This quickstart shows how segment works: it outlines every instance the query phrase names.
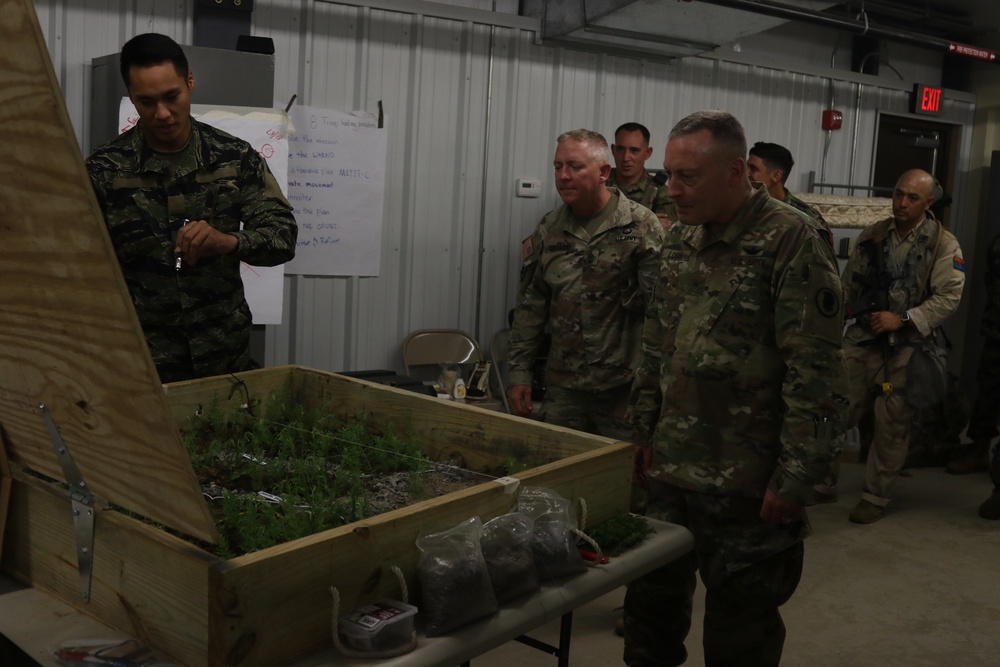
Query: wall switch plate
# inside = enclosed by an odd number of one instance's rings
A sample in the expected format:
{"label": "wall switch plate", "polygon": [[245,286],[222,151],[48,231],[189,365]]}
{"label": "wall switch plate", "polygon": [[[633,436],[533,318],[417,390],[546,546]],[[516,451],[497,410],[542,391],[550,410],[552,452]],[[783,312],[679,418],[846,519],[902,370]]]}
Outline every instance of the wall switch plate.
{"label": "wall switch plate", "polygon": [[516,179],[516,197],[536,198],[541,196],[541,183],[539,180],[525,179]]}

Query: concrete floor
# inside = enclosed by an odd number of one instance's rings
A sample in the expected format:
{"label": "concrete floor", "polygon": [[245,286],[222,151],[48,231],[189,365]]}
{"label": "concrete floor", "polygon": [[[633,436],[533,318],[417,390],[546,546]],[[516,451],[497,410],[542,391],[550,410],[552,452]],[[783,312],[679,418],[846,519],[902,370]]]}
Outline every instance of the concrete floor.
{"label": "concrete floor", "polygon": [[[975,511],[993,488],[985,474],[952,477],[939,468],[906,470],[896,484],[894,500],[882,521],[865,526],[850,523],[846,517],[859,499],[863,464],[843,465],[839,502],[808,509],[815,533],[807,540],[804,574],[795,596],[781,609],[788,629],[783,665],[819,667],[993,667],[1000,664],[1000,523],[980,519]],[[604,667],[621,664],[622,640],[612,633],[624,593],[623,588],[576,611],[570,659],[571,667]],[[473,667],[555,667],[556,658],[513,641],[472,661]],[[700,624],[704,590],[700,586],[695,600],[695,621],[687,645],[690,656],[686,665],[703,665]],[[533,632],[537,639],[557,643],[558,621]]]}

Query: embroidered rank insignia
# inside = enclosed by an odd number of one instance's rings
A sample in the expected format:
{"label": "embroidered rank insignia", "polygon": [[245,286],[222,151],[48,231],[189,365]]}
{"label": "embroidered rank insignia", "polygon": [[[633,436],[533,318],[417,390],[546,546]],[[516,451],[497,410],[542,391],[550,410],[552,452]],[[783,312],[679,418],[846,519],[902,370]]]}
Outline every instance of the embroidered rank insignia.
{"label": "embroidered rank insignia", "polygon": [[533,252],[533,248],[532,237],[530,236],[522,241],[522,262],[526,260],[532,256]]}
{"label": "embroidered rank insignia", "polygon": [[965,263],[963,258],[958,256],[953,256],[953,268],[964,273],[965,271]]}

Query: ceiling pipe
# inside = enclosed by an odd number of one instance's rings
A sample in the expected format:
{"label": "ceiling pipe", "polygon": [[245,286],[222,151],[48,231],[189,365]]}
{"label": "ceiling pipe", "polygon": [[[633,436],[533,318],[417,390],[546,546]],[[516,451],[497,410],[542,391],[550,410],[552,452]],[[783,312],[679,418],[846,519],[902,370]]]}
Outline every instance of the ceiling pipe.
{"label": "ceiling pipe", "polygon": [[[932,10],[926,2],[920,3],[911,2],[911,6],[903,7],[884,0],[848,0],[843,7],[860,13],[866,9],[871,13],[876,13],[888,20],[898,19],[911,25],[923,22],[934,25],[939,31],[943,29],[948,30],[957,35],[970,34],[975,30],[975,26],[970,23],[971,19],[964,21],[952,15],[941,14],[941,10]],[[923,6],[912,6],[919,4]]]}
{"label": "ceiling pipe", "polygon": [[705,3],[783,19],[817,24],[881,38],[910,43],[925,47],[939,47],[948,52],[996,63],[996,56],[993,52],[977,47],[966,45],[935,37],[889,27],[871,24],[867,19],[840,18],[818,12],[764,0],[698,0]]}

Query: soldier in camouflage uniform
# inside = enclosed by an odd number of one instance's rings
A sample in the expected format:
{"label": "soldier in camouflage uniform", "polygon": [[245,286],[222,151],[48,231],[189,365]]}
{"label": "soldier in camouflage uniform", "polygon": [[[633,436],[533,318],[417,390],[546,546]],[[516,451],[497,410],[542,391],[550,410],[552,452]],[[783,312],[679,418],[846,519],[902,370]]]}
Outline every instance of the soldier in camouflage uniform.
{"label": "soldier in camouflage uniform", "polygon": [[968,437],[973,440],[974,448],[970,455],[948,465],[949,472],[958,473],[970,472],[988,466],[994,489],[993,494],[979,507],[979,516],[992,520],[1000,520],[1000,456],[994,455],[990,463],[989,451],[992,440],[998,435],[997,422],[1000,415],[1000,235],[993,239],[988,252],[985,275],[988,301],[981,320],[980,333],[986,338],[979,362],[977,375],[978,393],[973,406],[972,415],[967,432]]}
{"label": "soldier in camouflage uniform", "polygon": [[[973,406],[971,418],[968,425],[967,435],[973,442],[972,450],[956,460],[950,462],[946,468],[947,472],[954,474],[965,474],[988,470],[990,466],[990,444],[998,434],[997,421],[1000,416],[1000,236],[994,238],[988,250],[985,277],[988,299],[980,324],[980,334],[986,338],[980,358],[977,374],[978,394]],[[1000,477],[994,476],[994,481],[1000,489]],[[998,516],[993,518],[1000,518],[1000,497],[998,497]]]}
{"label": "soldier in camouflage uniform", "polygon": [[608,185],[616,188],[629,199],[641,204],[655,213],[666,229],[677,219],[674,203],[667,195],[667,187],[663,184],[655,183],[646,170],[645,163],[652,154],[652,148],[649,144],[650,138],[649,130],[639,123],[632,122],[621,125],[615,132],[615,142],[611,147],[616,167],[612,169],[608,181]]}
{"label": "soldier in camouflage uniform", "polygon": [[193,119],[189,113],[194,81],[182,49],[171,38],[153,33],[135,36],[121,49],[121,72],[140,119],[136,126],[93,153],[86,165],[142,329],[162,383],[246,370],[256,367],[249,353],[251,318],[240,274],[240,261],[264,267],[283,263],[294,257],[297,229],[292,210],[263,159],[248,143]]}
{"label": "soldier in camouflage uniform", "polygon": [[532,414],[531,387],[533,365],[547,327],[552,332],[546,367],[547,390],[540,414],[544,421],[588,432],[628,440],[631,431],[625,417],[630,384],[638,361],[639,339],[646,298],[656,277],[663,229],[653,212],[605,186],[610,171],[607,142],[599,133],[579,129],[559,136],[554,162],[556,186],[564,205],[544,216],[532,235],[523,241],[520,288],[509,339],[509,404],[515,414],[526,416]]}
{"label": "soldier in camouflage uniform", "polygon": [[[893,216],[863,229],[842,276],[850,318],[854,318],[844,334],[844,351],[851,377],[851,410],[849,426],[855,426],[866,413],[874,409],[875,432],[868,458],[861,500],[848,517],[852,522],[868,524],[881,519],[890,500],[892,487],[906,459],[910,432],[916,409],[906,402],[907,369],[915,347],[929,341],[940,324],[958,308],[966,278],[962,251],[955,237],[927,213],[932,200],[933,176],[922,170],[909,170],[900,177],[893,192]],[[888,309],[879,308],[880,281],[885,292]]]}
{"label": "soldier in camouflage uniform", "polygon": [[805,216],[770,197],[766,189],[752,186],[746,175],[746,139],[740,123],[727,112],[705,110],[684,118],[670,133],[664,162],[670,194],[677,204],[680,223],[670,228],[662,250],[660,276],[650,300],[642,341],[642,359],[632,394],[637,483],[647,485],[647,515],[681,524],[692,530],[694,552],[629,584],[625,600],[625,662],[632,667],[668,667],[684,663],[687,653],[683,643],[690,627],[696,570],[700,569],[706,592],[704,627],[705,665],[711,667],[779,665],[786,631],[778,609],[796,590],[803,566],[803,540],[811,531],[802,505],[841,446],[847,411],[848,380],[841,349],[843,306],[840,283],[823,244],[808,225]]}
{"label": "soldier in camouflage uniform", "polygon": [[785,184],[794,164],[793,158],[789,150],[781,145],[765,142],[756,142],[749,150],[747,165],[750,180],[763,183],[771,196],[806,214],[811,219],[813,228],[828,244],[833,258],[833,237],[829,225],[818,211],[786,189]]}

